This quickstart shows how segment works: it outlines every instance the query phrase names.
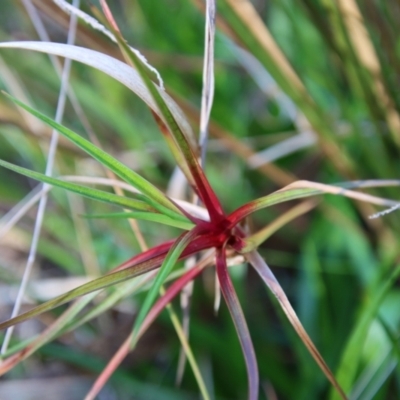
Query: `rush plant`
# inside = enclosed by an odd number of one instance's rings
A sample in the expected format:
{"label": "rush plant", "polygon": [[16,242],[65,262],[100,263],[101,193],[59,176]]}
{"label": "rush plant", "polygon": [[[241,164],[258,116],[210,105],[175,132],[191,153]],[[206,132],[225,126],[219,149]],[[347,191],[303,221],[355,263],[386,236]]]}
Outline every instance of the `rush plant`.
{"label": "rush plant", "polygon": [[[1,373],[5,373],[50,340],[94,317],[119,300],[118,292],[107,296],[107,301],[95,306],[83,319],[76,318],[81,310],[101,291],[112,285],[120,285],[121,293],[127,293],[131,279],[145,274],[148,285],[145,299],[138,312],[131,333],[94,385],[86,399],[93,399],[126,355],[133,350],[140,338],[164,308],[207,268],[215,267],[220,289],[233,321],[243,353],[248,375],[248,400],[257,400],[259,395],[259,376],[256,355],[244,314],[229,273],[229,261],[238,256],[252,266],[276,298],[289,321],[309,352],[342,399],[347,396],[300,322],[284,291],[264,259],[257,251],[258,247],[279,228],[315,206],[314,202],[306,201],[277,217],[273,223],[256,232],[251,232],[246,222],[247,218],[257,212],[277,204],[327,194],[343,196],[364,202],[386,207],[398,207],[398,202],[356,191],[355,189],[400,185],[398,180],[349,181],[334,185],[329,185],[302,180],[296,181],[268,195],[249,202],[227,214],[203,171],[205,141],[198,147],[185,115],[165,91],[159,78],[157,84],[153,70],[134,49],[128,46],[105,2],[101,1],[104,17],[96,10],[96,16],[108,29],[108,33],[117,43],[126,63],[92,50],[71,45],[39,42],[5,42],[0,44],[0,48],[26,49],[65,57],[99,69],[122,83],[138,95],[149,107],[164,139],[177,165],[183,173],[200,206],[190,204],[170,198],[154,185],[103,150],[80,135],[15,98],[7,95],[11,101],[58,132],[96,160],[125,183],[123,187],[131,192],[129,197],[122,192],[112,193],[79,184],[72,178],[58,178],[32,171],[0,160],[1,166],[49,185],[56,186],[83,196],[123,208],[125,212],[87,216],[91,218],[130,218],[172,226],[183,231],[176,239],[167,241],[135,255],[108,273],[0,324],[0,329],[5,329],[49,311],[63,304],[76,300],[45,332],[4,359],[0,366]],[[206,133],[212,102],[212,47],[206,49],[205,75],[203,91],[205,102],[201,131]],[[210,398],[186,338],[179,325],[174,323],[204,398]],[[207,20],[206,34],[212,44],[215,13],[213,1],[208,1],[206,10]],[[194,258],[196,262],[193,267],[176,274],[174,268],[178,261]],[[113,180],[113,184],[120,187],[121,181]],[[68,8],[79,15],[79,10]],[[308,116],[312,121],[311,111]]]}

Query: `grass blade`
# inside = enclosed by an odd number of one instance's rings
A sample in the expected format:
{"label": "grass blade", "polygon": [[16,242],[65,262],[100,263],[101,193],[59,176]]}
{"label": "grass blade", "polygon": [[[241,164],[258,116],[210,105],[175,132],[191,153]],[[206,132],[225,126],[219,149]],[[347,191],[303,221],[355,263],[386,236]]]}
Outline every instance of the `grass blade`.
{"label": "grass blade", "polygon": [[[25,41],[21,42],[6,42],[0,43],[0,48],[17,48],[47,53],[71,59],[82,63],[97,69],[101,71],[120,82],[136,94],[155,112],[162,117],[158,108],[151,95],[142,80],[137,71],[128,65],[105,54],[86,48],[58,43],[48,42],[42,42]],[[167,94],[163,90],[159,89],[160,93],[183,132],[187,134],[191,131],[189,126],[181,110]]]}
{"label": "grass blade", "polygon": [[[152,207],[143,201],[117,195],[96,189],[90,188],[61,180],[62,179],[53,178],[49,176],[33,171],[14,165],[3,160],[0,160],[0,165],[6,168],[26,176],[48,184],[56,186],[92,199],[123,207],[134,210],[151,211],[155,211]],[[141,195],[136,195],[141,199],[144,197]]]}
{"label": "grass blade", "polygon": [[87,214],[81,215],[85,218],[96,219],[100,219],[129,218],[138,219],[155,222],[179,228],[187,230],[191,230],[194,226],[191,222],[187,222],[173,219],[171,217],[156,213],[146,212],[122,212],[120,213],[91,214]]}
{"label": "grass blade", "polygon": [[202,272],[207,263],[203,262],[198,265],[186,273],[171,285],[171,286],[166,292],[161,288],[162,296],[158,299],[145,318],[136,337],[133,330],[114,355],[106,367],[98,377],[84,400],[94,400],[97,395],[123,360],[136,345],[139,339],[145,332],[164,308],[168,308],[173,324],[188,358],[204,399],[209,400],[210,398],[199,369],[196,362],[192,351],[188,343],[178,319],[170,304],[173,298],[181,291],[184,286]]}
{"label": "grass blade", "polygon": [[[26,105],[18,100],[8,95],[11,100],[39,119],[55,129],[60,133],[101,163],[103,165],[108,168],[125,181],[129,183],[136,188],[150,199],[150,204],[162,212],[167,212],[167,210],[172,210],[175,214],[180,212],[178,208],[158,189],[145,179],[117,160],[82,137],[71,130],[59,124],[50,118]],[[163,205],[162,209],[159,205]]]}
{"label": "grass blade", "polygon": [[150,310],[165,280],[187,246],[197,235],[197,230],[195,227],[194,229],[181,235],[176,241],[169,251],[162,264],[159,272],[156,277],[152,286],[147,295],[134,323],[134,338],[138,333],[142,324]]}

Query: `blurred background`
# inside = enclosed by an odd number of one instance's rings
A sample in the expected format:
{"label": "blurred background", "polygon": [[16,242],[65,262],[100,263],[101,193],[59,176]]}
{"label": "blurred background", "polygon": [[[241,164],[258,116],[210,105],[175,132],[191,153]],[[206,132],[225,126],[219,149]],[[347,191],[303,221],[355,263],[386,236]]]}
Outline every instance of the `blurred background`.
{"label": "blurred background", "polygon": [[[217,32],[215,47],[215,95],[205,171],[228,213],[249,200],[268,194],[300,178],[330,184],[355,179],[399,179],[400,119],[400,73],[399,2],[381,0],[255,0],[250,3],[259,15],[235,10],[234,1],[218,0]],[[322,196],[313,210],[283,227],[262,245],[260,252],[272,268],[311,337],[351,399],[400,399],[400,358],[399,210],[376,219],[367,218],[381,209],[337,196]],[[126,220],[86,220],[81,214],[111,212],[106,205],[53,188],[46,209],[35,262],[22,307],[25,311],[34,303],[44,301],[109,270],[141,250]],[[42,346],[38,351],[0,379],[0,399],[81,399],[128,334],[143,293],[125,297],[96,318]],[[125,38],[159,70],[168,91],[184,111],[198,134],[204,43],[204,1],[186,0],[118,0],[109,4]],[[99,71],[74,62],[69,81],[95,134],[104,149],[174,197],[182,194],[182,184],[174,177],[175,164],[146,105],[126,88]],[[260,399],[335,399],[332,389],[255,272],[243,265],[230,268],[257,352],[261,381]],[[245,399],[247,386],[245,366],[236,334],[225,304],[214,314],[214,272],[210,269],[195,283],[190,314],[190,342],[213,399]],[[175,385],[180,345],[167,313],[163,312],[113,377],[99,399],[199,399],[198,387],[188,366],[179,387]],[[38,183],[0,167],[0,320],[9,319],[28,255],[37,213],[37,202],[17,218],[16,213],[39,189]],[[0,49],[0,88],[50,116],[54,115],[61,82],[48,56],[31,51]],[[0,159],[44,173],[51,131],[0,95]],[[66,43],[69,19],[51,0],[2,1],[0,5],[0,41],[40,40],[25,5],[32,4],[52,41]],[[55,175],[106,176],[101,166],[68,141],[60,137],[55,166]],[[122,59],[115,44],[80,21],[75,43]],[[45,329],[67,306],[20,325],[11,339],[10,351]],[[177,230],[147,222],[138,222],[148,246],[176,237]],[[258,212],[248,223],[255,232],[295,205],[287,203]],[[68,101],[62,123],[85,136],[85,128]],[[372,194],[397,200],[400,192],[396,187],[367,190]],[[88,2],[82,1],[81,8],[90,14]]]}

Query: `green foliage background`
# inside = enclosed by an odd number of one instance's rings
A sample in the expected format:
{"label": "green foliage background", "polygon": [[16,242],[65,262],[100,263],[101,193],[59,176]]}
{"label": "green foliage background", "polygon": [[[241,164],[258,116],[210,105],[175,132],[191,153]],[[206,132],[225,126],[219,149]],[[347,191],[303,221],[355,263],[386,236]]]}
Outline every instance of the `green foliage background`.
{"label": "green foliage background", "polygon": [[[247,155],[231,148],[238,143],[257,152],[298,134],[288,103],[277,100],[285,92],[311,123],[316,139],[315,144],[273,161],[276,166],[299,179],[330,183],[354,179],[398,179],[400,134],[388,122],[388,109],[400,113],[399,78],[400,74],[399,5],[392,1],[358,1],[370,41],[381,65],[381,77],[375,76],[361,63],[336,0],[295,0],[254,1],[255,7],[303,83],[310,98],[284,79],[284,74],[230,9],[228,0],[217,1],[220,30],[216,39],[216,86],[206,172],[226,211],[280,188],[284,183],[264,168],[249,169]],[[345,381],[351,399],[395,399],[400,397],[399,343],[400,315],[400,289],[394,273],[399,267],[399,238],[400,216],[398,211],[374,220],[366,218],[378,210],[340,197],[326,196],[313,211],[284,227],[263,245],[260,252],[271,265],[305,327],[340,382]],[[169,91],[185,111],[191,110],[193,127],[197,131],[202,82],[204,19],[200,2],[184,0],[121,1],[109,3],[129,43],[141,50],[160,72]],[[119,83],[97,71],[74,62],[70,81],[104,148],[165,191],[175,165],[146,106]],[[261,399],[310,399],[335,398],[326,380],[253,271],[241,266],[232,268],[232,275],[247,319],[257,355],[262,385]],[[77,214],[110,212],[109,207],[90,200],[82,201],[54,188],[45,218],[34,279],[88,275],[88,263],[104,273],[140,250],[126,220],[85,220],[91,239],[83,244]],[[208,384],[217,399],[244,399],[247,386],[245,368],[235,330],[224,304],[216,317],[213,312],[213,274],[208,270],[195,286],[191,310],[191,343]],[[165,312],[111,381],[112,390],[118,398],[197,399],[197,386],[188,367],[180,390],[173,385],[180,345]],[[123,305],[78,329],[76,333],[44,346],[34,357],[38,366],[21,366],[5,377],[15,379],[34,376],[35,367],[50,376],[50,365],[61,362],[65,372],[98,373],[128,333],[141,295],[125,299]],[[0,87],[10,93],[10,80],[7,69],[18,81],[36,109],[53,116],[60,83],[46,55],[18,50],[1,50],[0,55],[6,67],[0,64]],[[37,171],[44,171],[50,131],[39,126],[36,132],[3,95],[0,99],[0,158]],[[19,280],[31,237],[36,213],[32,209],[0,242],[0,275],[4,286],[12,286]],[[36,40],[36,35],[20,3],[5,0],[0,6],[0,40]],[[57,159],[57,174],[103,175],[102,169],[74,146],[61,139]],[[33,189],[37,183],[0,168],[0,211],[2,215]],[[243,65],[246,61],[235,52],[232,39],[244,45],[276,79],[279,85],[263,92]],[[40,8],[53,41],[65,41],[67,18],[46,0]],[[76,43],[119,57],[117,48],[100,34],[81,24]],[[146,222],[139,224],[150,246],[176,236],[176,230]],[[291,207],[285,205],[259,212],[250,222],[255,232]],[[83,132],[70,104],[64,119],[65,125]],[[369,191],[377,195],[398,199],[399,190],[391,188]],[[389,97],[389,106],[377,95],[376,84],[380,83]],[[9,317],[10,307],[3,307],[2,320]]]}

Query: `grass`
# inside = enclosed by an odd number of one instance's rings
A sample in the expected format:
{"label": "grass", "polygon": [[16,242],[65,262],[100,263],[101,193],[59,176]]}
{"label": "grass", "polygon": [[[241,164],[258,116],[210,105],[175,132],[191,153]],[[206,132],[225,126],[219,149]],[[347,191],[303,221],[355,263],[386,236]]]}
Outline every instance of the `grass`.
{"label": "grass", "polygon": [[[380,2],[373,5],[348,1],[274,1],[269,7],[244,1],[219,0],[216,9],[215,59],[212,46],[203,48],[205,14],[212,15],[214,2],[198,2],[175,1],[168,5],[173,16],[166,18],[166,5],[151,1],[114,2],[110,11],[102,4],[104,14],[82,5],[85,12],[92,12],[114,34],[116,45],[84,23],[78,23],[76,42],[114,58],[94,54],[82,64],[73,62],[69,81],[79,102],[67,102],[63,118],[60,110],[59,79],[46,56],[27,49],[68,56],[80,62],[89,51],[52,44],[1,44],[0,78],[3,89],[14,98],[1,97],[0,159],[0,191],[2,250],[1,273],[7,286],[15,288],[22,275],[21,260],[29,253],[35,224],[42,227],[31,279],[24,278],[33,301],[43,302],[31,309],[22,301],[22,315],[8,321],[10,310],[2,315],[2,329],[27,319],[5,343],[0,371],[11,381],[33,376],[37,369],[49,375],[53,362],[63,363],[63,370],[78,376],[81,369],[100,374],[86,398],[93,398],[111,376],[111,389],[118,398],[130,398],[137,390],[154,397],[161,386],[163,395],[225,399],[313,398],[394,399],[399,396],[398,343],[399,317],[398,311],[398,189],[399,99],[395,90],[398,71],[396,5]],[[37,185],[31,178],[69,190],[51,189],[42,224],[34,208],[23,208],[17,223],[13,206]],[[33,3],[56,24],[46,26],[53,39],[72,34],[74,22],[51,1]],[[25,38],[37,40],[25,9],[3,5],[6,14],[18,20]],[[52,275],[59,276],[52,301],[31,293],[35,281],[41,290]],[[60,133],[53,172],[48,151],[51,133],[48,125]],[[69,292],[65,287],[70,275],[86,277],[89,282]],[[18,40],[16,33],[5,19],[2,42]],[[213,43],[213,18],[205,24],[209,43]],[[149,64],[127,46],[125,41],[144,52]],[[101,370],[87,362],[94,357],[103,359]],[[34,318],[39,321],[26,339],[25,330]],[[155,85],[163,83],[173,100]],[[393,212],[368,218],[380,211],[391,208]],[[124,215],[114,205],[135,211]],[[204,51],[208,73],[202,75]],[[59,345],[71,355],[52,350]],[[134,387],[140,378],[148,387]],[[181,310],[177,299],[166,305],[181,292]],[[221,291],[225,301],[218,307]],[[202,149],[197,145],[199,129]],[[286,202],[303,198],[298,204]]]}

